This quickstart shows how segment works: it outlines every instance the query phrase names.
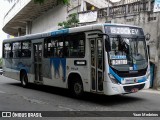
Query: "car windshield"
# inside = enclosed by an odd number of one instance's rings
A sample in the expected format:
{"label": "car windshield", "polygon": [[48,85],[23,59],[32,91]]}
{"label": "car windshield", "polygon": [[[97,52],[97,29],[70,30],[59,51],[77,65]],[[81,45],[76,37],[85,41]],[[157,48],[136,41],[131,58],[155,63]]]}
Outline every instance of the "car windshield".
{"label": "car windshield", "polygon": [[109,40],[106,41],[106,49],[108,52],[109,60],[109,64],[114,68],[120,71],[127,71],[132,70],[134,71],[144,69],[147,67],[148,60],[147,55],[147,50],[145,40],[144,38],[137,38],[139,37],[134,38],[130,37],[130,38],[118,36],[116,37],[110,37]]}

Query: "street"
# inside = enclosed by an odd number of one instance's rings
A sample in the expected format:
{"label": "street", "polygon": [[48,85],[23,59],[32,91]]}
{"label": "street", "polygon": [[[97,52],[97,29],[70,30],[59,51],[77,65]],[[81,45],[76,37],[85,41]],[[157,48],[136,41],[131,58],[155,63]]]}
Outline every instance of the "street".
{"label": "street", "polygon": [[147,90],[142,91],[137,93],[124,95],[110,96],[99,95],[91,94],[87,93],[84,97],[80,99],[76,99],[70,96],[68,90],[46,86],[31,85],[29,88],[22,88],[20,82],[12,79],[7,78],[3,76],[0,76],[0,111],[160,111],[160,92],[154,92]]}

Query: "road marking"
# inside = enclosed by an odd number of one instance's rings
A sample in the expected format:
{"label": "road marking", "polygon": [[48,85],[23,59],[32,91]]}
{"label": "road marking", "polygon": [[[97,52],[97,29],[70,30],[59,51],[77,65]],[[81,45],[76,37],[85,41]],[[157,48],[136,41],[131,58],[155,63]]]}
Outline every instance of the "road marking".
{"label": "road marking", "polygon": [[5,93],[7,92],[0,91],[0,93],[4,94]]}
{"label": "road marking", "polygon": [[141,92],[149,93],[160,94],[160,91],[154,90],[142,90]]}
{"label": "road marking", "polygon": [[23,99],[29,101],[30,103],[39,104],[49,104],[46,102],[44,102],[40,100],[30,98],[23,96]]}
{"label": "road marking", "polygon": [[74,111],[74,109],[67,107],[59,105],[58,108],[65,109],[70,111]]}

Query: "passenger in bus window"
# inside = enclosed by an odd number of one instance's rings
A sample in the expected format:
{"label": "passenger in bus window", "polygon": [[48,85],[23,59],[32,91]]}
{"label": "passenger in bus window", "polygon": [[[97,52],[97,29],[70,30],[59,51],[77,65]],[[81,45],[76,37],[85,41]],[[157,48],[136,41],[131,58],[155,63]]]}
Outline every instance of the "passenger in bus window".
{"label": "passenger in bus window", "polygon": [[63,49],[62,47],[59,51],[59,55],[57,56],[62,57],[63,57]]}
{"label": "passenger in bus window", "polygon": [[63,57],[68,57],[68,49],[65,45],[64,47],[63,52]]}

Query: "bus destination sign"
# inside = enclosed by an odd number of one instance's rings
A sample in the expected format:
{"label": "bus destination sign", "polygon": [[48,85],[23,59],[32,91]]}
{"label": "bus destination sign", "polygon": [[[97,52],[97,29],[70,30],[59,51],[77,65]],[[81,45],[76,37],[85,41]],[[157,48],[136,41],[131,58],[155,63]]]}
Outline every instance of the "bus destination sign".
{"label": "bus destination sign", "polygon": [[107,33],[114,34],[128,35],[137,35],[135,36],[139,35],[143,35],[143,30],[142,32],[141,28],[129,27],[120,27],[112,26],[114,27],[110,26],[106,26],[105,28]]}
{"label": "bus destination sign", "polygon": [[134,35],[138,35],[139,31],[138,29],[131,29],[127,27],[121,27],[123,28],[119,27],[110,27],[111,33],[114,34],[121,34]]}

